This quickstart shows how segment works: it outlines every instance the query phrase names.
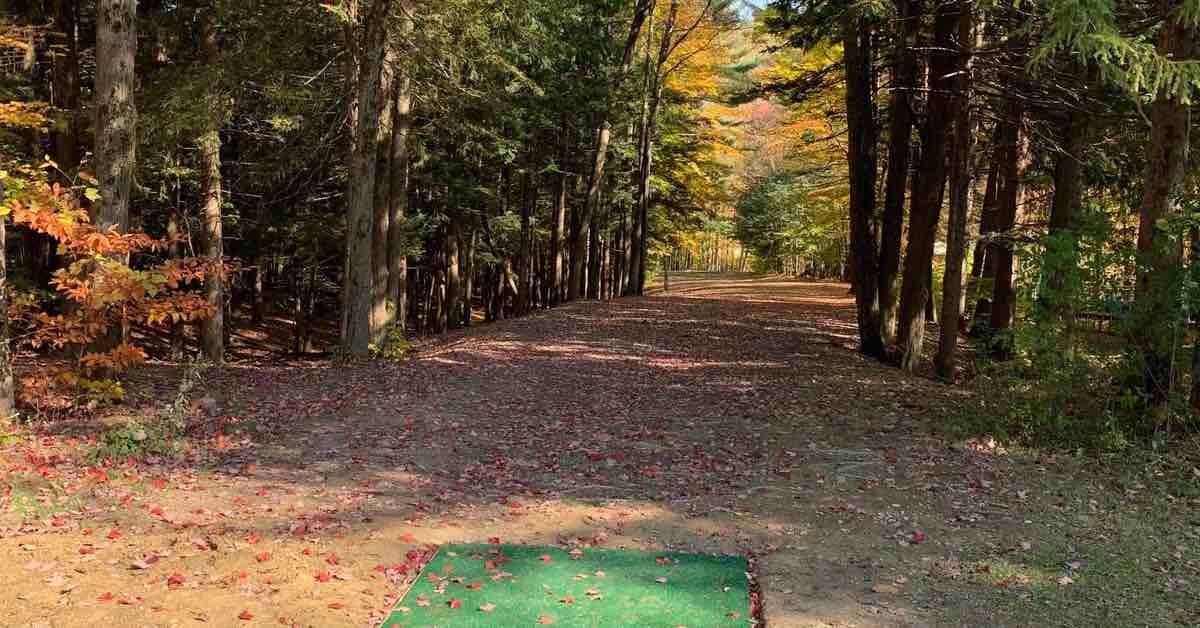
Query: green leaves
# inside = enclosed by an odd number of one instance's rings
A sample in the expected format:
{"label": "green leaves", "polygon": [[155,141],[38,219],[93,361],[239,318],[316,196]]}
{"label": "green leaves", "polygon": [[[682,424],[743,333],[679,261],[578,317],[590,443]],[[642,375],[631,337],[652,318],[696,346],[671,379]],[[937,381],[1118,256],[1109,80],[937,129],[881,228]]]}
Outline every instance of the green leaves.
{"label": "green leaves", "polygon": [[[1063,54],[1077,53],[1094,62],[1103,79],[1127,90],[1136,98],[1149,99],[1160,93],[1167,94],[1185,104],[1191,104],[1194,93],[1200,88],[1200,64],[1189,58],[1180,58],[1159,48],[1160,31],[1174,27],[1194,30],[1200,20],[1200,3],[1190,0],[1181,3],[1177,9],[1164,16],[1140,15],[1132,5],[1106,0],[1054,0],[1037,4],[1042,13],[1043,28],[1039,30],[1040,37],[1029,59],[1029,67],[1035,71],[1050,71]],[[1131,31],[1127,25],[1134,20],[1153,25]]]}

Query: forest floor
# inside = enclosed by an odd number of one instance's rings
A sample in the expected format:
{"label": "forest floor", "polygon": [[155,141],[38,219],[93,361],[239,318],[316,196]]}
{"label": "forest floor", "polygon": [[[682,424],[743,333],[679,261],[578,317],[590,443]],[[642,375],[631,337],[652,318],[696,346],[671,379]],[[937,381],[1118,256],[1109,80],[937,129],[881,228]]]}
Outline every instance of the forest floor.
{"label": "forest floor", "polygon": [[[672,277],[670,295],[577,304],[424,341],[400,363],[232,365],[202,373],[205,396],[191,405],[194,436],[178,455],[103,470],[87,463],[95,427],[63,425],[39,434],[0,432],[0,611],[7,626],[372,626],[393,605],[411,566],[425,559],[429,543],[492,542],[753,554],[768,627],[1200,625],[1200,504],[1150,462],[1103,466],[1088,458],[1003,450],[984,441],[945,442],[935,428],[958,412],[968,390],[904,374],[856,355],[852,302],[844,285],[741,275]],[[154,414],[164,401],[154,395],[131,404],[134,413]],[[170,371],[160,366],[158,397],[171,397]]]}

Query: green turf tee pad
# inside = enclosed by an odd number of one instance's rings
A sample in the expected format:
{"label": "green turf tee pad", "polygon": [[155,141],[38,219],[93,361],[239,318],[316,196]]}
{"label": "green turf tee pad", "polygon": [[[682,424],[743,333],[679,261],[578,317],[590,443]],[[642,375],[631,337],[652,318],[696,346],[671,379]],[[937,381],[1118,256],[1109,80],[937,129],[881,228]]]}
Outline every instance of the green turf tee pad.
{"label": "green turf tee pad", "polygon": [[450,545],[442,547],[381,627],[385,628],[470,628],[551,625],[567,628],[617,627],[694,628],[745,627],[751,623],[747,560],[742,557],[580,548],[569,552],[558,548],[511,545]]}

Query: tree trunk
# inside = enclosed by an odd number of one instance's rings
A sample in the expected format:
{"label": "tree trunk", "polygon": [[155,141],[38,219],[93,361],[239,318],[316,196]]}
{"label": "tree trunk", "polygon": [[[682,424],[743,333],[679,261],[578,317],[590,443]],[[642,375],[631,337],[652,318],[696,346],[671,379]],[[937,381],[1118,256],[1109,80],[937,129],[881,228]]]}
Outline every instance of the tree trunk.
{"label": "tree trunk", "polygon": [[[613,84],[608,87],[609,100],[602,111],[597,136],[596,150],[589,178],[587,195],[577,223],[581,232],[590,221],[592,215],[598,208],[611,134],[611,93],[617,90],[630,71],[634,51],[644,23],[651,7],[651,0],[637,0],[625,45],[620,67]],[[568,288],[568,300],[574,300],[582,295],[584,290],[584,259],[586,255],[587,241],[582,237],[574,237],[572,241],[571,260],[571,270]]]}
{"label": "tree trunk", "polygon": [[134,96],[135,82],[135,60],[137,43],[136,24],[136,0],[97,0],[96,13],[97,26],[95,92],[95,162],[101,200],[95,217],[97,226],[104,230],[114,227],[122,233],[128,232],[131,187],[135,160],[137,113]]}
{"label": "tree trunk", "polygon": [[939,6],[935,19],[933,43],[929,64],[929,81],[930,88],[924,125],[922,129],[922,152],[910,215],[910,226],[903,273],[898,324],[901,355],[900,367],[908,371],[915,370],[923,351],[926,318],[925,309],[932,291],[931,267],[946,183],[946,149],[948,130],[953,120],[952,94],[957,56],[950,51],[957,28],[957,10],[948,2]]}
{"label": "tree trunk", "polygon": [[917,38],[921,22],[921,0],[899,0],[898,37],[893,51],[894,79],[889,108],[890,113],[885,197],[880,237],[879,287],[878,292],[880,315],[881,336],[885,345],[895,340],[898,300],[899,276],[903,235],[905,193],[911,152],[912,116],[912,95],[916,88],[917,68]]}
{"label": "tree trunk", "polygon": [[[1139,210],[1139,224],[1137,244],[1139,267],[1129,339],[1138,354],[1141,377],[1140,386],[1156,418],[1178,381],[1172,360],[1182,324],[1176,302],[1181,281],[1182,253],[1181,241],[1163,228],[1163,222],[1179,212],[1177,192],[1186,172],[1190,128],[1189,107],[1178,97],[1178,91],[1168,84],[1157,94],[1150,114],[1152,127],[1145,153],[1144,183]],[[1182,15],[1181,2],[1167,0],[1161,3],[1161,17],[1166,22],[1159,35],[1157,46],[1159,54],[1178,62],[1192,61],[1196,54],[1195,32]]]}
{"label": "tree trunk", "polygon": [[[1200,338],[1196,338],[1194,342],[1191,359],[1191,388],[1189,400],[1193,413],[1200,413]],[[1190,271],[1193,281],[1200,280],[1200,227],[1193,226],[1190,230],[1191,250]]]}
{"label": "tree trunk", "polygon": [[473,229],[469,229],[470,235],[462,240],[464,250],[463,255],[462,302],[461,311],[462,309],[461,326],[466,327],[471,326],[472,318],[476,256],[477,238],[477,232]]}
{"label": "tree trunk", "polygon": [[50,104],[57,110],[58,122],[51,133],[51,141],[54,148],[54,157],[60,168],[70,173],[80,162],[79,137],[81,122],[80,85],[76,6],[76,0],[53,0],[51,9],[53,22],[52,40],[56,48],[53,54],[53,94]]}
{"label": "tree trunk", "polygon": [[[6,220],[0,219],[0,421],[5,421],[14,415],[16,406],[8,311],[9,305],[6,254]],[[4,204],[5,193],[3,182],[0,179],[0,205]]]}
{"label": "tree trunk", "polygon": [[347,197],[346,272],[343,309],[345,323],[342,336],[343,349],[351,356],[366,357],[369,353],[371,341],[372,284],[373,276],[372,256],[374,195],[379,127],[381,70],[384,58],[389,0],[374,0],[365,22],[367,31],[356,89],[358,94],[358,112],[354,138],[354,147],[349,170]]}
{"label": "tree trunk", "polygon": [[[391,142],[391,166],[389,174],[389,216],[387,237],[388,259],[388,294],[392,302],[392,319],[403,331],[408,313],[407,258],[403,232],[409,201],[408,177],[409,165],[408,140],[411,123],[411,80],[409,71],[406,63],[400,63],[395,70],[395,90],[393,102],[393,124]],[[392,44],[406,43],[412,31],[412,22],[406,3],[402,1],[398,41]]]}
{"label": "tree trunk", "polygon": [[[203,191],[205,256],[211,266],[205,276],[205,295],[207,303],[214,313],[201,322],[200,329],[202,351],[205,359],[215,364],[223,364],[225,348],[224,334],[225,320],[225,286],[223,234],[223,208],[220,129],[223,117],[222,96],[219,85],[213,83],[207,96],[205,123],[199,141],[203,173]],[[201,55],[206,65],[214,68],[219,61],[219,51],[213,13],[211,5],[202,15],[200,23],[200,39]]]}
{"label": "tree trunk", "polygon": [[[628,259],[628,282],[625,288],[625,295],[634,295],[638,293],[638,278],[644,276],[644,257],[642,247],[644,224],[643,209],[648,203],[650,192],[649,186],[652,156],[652,128],[655,115],[652,111],[652,103],[658,79],[657,72],[662,65],[653,61],[651,53],[653,40],[654,26],[653,12],[657,4],[657,0],[651,0],[651,18],[647,24],[643,64],[644,75],[642,97],[642,107],[638,138],[636,203],[631,213],[631,219],[628,226],[630,237]],[[662,38],[663,46],[669,46],[670,34],[668,30]]]}
{"label": "tree trunk", "polygon": [[933,286],[933,269],[931,264],[928,273],[928,284],[930,287],[925,307],[925,313],[926,321],[934,324],[938,324],[936,301]]}
{"label": "tree trunk", "polygon": [[958,5],[958,33],[959,57],[955,83],[953,143],[950,158],[950,194],[942,310],[939,347],[935,360],[935,370],[941,378],[954,380],[957,346],[962,312],[963,272],[967,240],[967,221],[971,211],[975,135],[971,107],[971,86],[972,59],[977,41],[976,17],[968,0],[959,0]]}
{"label": "tree trunk", "polygon": [[[169,241],[169,254],[172,259],[178,259],[183,257],[181,241],[179,207],[171,207],[166,228],[166,234]],[[171,360],[180,361],[184,358],[185,345],[184,324],[180,322],[173,322],[170,327],[169,354]]]}
{"label": "tree trunk", "polygon": [[854,280],[860,350],[865,356],[882,357],[884,344],[880,335],[878,291],[878,252],[875,239],[874,215],[876,196],[877,156],[876,152],[877,132],[871,95],[874,82],[872,78],[872,29],[867,18],[854,9],[846,9],[843,19],[843,51],[847,85],[845,100],[849,138],[848,156],[850,171],[850,240],[854,258]]}
{"label": "tree trunk", "polygon": [[588,232],[588,271],[586,293],[587,299],[600,299],[600,284],[601,264],[600,243],[602,239],[600,232],[601,217],[597,211],[592,216]]}
{"label": "tree trunk", "polygon": [[1068,112],[1062,139],[1063,151],[1055,155],[1054,186],[1044,267],[1047,273],[1044,289],[1038,295],[1049,319],[1067,325],[1064,331],[1065,349],[1070,351],[1074,314],[1072,310],[1074,296],[1069,294],[1070,276],[1078,272],[1077,247],[1077,230],[1083,190],[1082,176],[1084,151],[1087,145],[1088,133],[1087,112],[1077,109]]}
{"label": "tree trunk", "polygon": [[551,219],[551,254],[552,258],[550,284],[550,306],[560,305],[562,292],[563,256],[563,235],[565,223],[567,196],[567,174],[559,173],[556,178],[556,190]]}
{"label": "tree trunk", "polygon": [[988,251],[992,244],[983,242],[994,230],[994,217],[998,186],[998,172],[999,164],[1003,159],[1003,153],[999,148],[998,139],[992,142],[993,148],[980,212],[979,227],[979,240],[974,248],[971,270],[971,276],[975,278],[993,277],[994,273],[985,275],[985,269],[988,264]]}
{"label": "tree trunk", "polygon": [[614,237],[616,241],[614,255],[614,297],[627,294],[629,272],[632,259],[631,239],[632,233],[632,207],[627,211],[622,208],[617,232]]}
{"label": "tree trunk", "polygon": [[460,252],[461,216],[451,216],[446,229],[445,246],[446,287],[445,294],[445,313],[448,328],[459,328],[462,320],[462,310],[461,306],[462,292],[461,257]]}
{"label": "tree trunk", "polygon": [[1014,277],[1015,265],[1014,251],[1011,237],[1016,221],[1021,191],[1020,181],[1024,151],[1022,131],[1024,108],[1020,102],[1014,100],[1010,105],[1006,120],[1002,121],[1002,134],[999,139],[1005,147],[1005,158],[1001,163],[998,177],[999,181],[994,226],[1002,240],[995,244],[989,254],[995,256],[993,289],[989,322],[989,332],[992,338],[992,353],[994,358],[1004,360],[1012,356],[1012,343],[1006,334],[1013,322],[1016,301]]}
{"label": "tree trunk", "polygon": [[527,312],[529,305],[529,281],[531,242],[531,215],[537,201],[538,187],[534,181],[532,172],[527,170],[522,179],[522,187],[523,191],[520,218],[520,236],[516,260],[517,292],[515,307],[517,316],[522,316]]}
{"label": "tree trunk", "polygon": [[388,330],[394,321],[394,312],[389,291],[390,283],[389,237],[391,212],[392,164],[393,123],[395,110],[394,101],[394,83],[395,69],[398,63],[396,42],[390,41],[386,45],[384,60],[380,71],[379,98],[378,103],[379,115],[378,132],[375,145],[376,159],[372,224],[371,258],[372,266],[371,297],[371,342],[379,347],[384,343]]}
{"label": "tree trunk", "polygon": [[[263,251],[259,250],[256,257],[252,290],[252,322],[257,325],[263,322],[266,312],[266,298],[265,293],[267,278],[267,269],[271,258]],[[263,246],[260,240],[258,247]]]}

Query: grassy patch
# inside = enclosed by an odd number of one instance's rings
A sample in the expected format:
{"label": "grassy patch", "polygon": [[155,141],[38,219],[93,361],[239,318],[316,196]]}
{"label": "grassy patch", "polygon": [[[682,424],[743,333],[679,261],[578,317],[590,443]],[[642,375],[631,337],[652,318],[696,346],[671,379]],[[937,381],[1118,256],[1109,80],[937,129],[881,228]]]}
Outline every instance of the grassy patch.
{"label": "grassy patch", "polygon": [[750,613],[746,559],[740,557],[589,549],[570,552],[555,548],[502,545],[460,545],[444,547],[384,624],[384,628],[449,627],[461,628],[548,625],[571,627],[615,626],[719,628],[749,625]]}
{"label": "grassy patch", "polygon": [[933,582],[933,594],[940,598],[947,625],[968,625],[988,616],[992,625],[1017,626],[1200,626],[1200,518],[1186,516],[1190,506],[1183,501],[1157,493],[1104,501],[1085,498],[1083,508],[1069,509],[1050,521],[1027,544],[997,552],[995,546],[966,548],[960,578]]}
{"label": "grassy patch", "polygon": [[55,513],[80,509],[84,502],[78,495],[69,494],[59,482],[38,478],[37,480],[24,479],[12,481],[7,485],[10,492],[8,498],[9,509],[26,519],[41,518]]}
{"label": "grassy patch", "polygon": [[88,457],[94,462],[109,460],[139,459],[149,455],[168,455],[175,452],[177,445],[170,430],[158,423],[143,423],[131,421],[112,426],[104,430],[100,435],[96,446],[89,452]]}

